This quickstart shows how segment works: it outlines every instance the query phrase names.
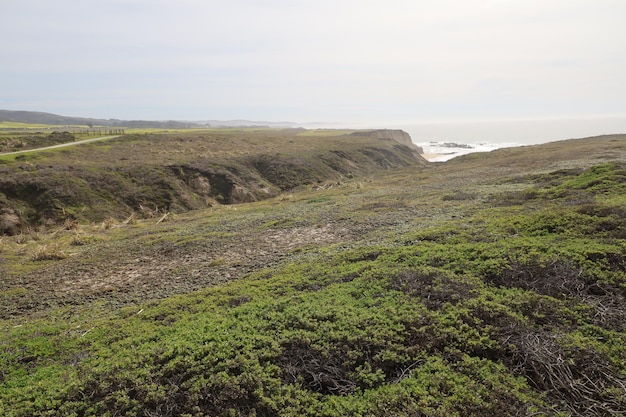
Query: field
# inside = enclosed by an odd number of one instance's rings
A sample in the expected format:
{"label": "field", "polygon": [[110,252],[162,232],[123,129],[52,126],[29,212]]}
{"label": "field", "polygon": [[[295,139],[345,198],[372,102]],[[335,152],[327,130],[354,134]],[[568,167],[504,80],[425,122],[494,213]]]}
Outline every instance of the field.
{"label": "field", "polygon": [[[201,132],[140,133],[103,142],[1,159],[0,208],[19,217],[14,234],[0,237],[0,414],[8,416],[54,415],[89,416],[615,416],[626,415],[626,136],[607,136],[467,155],[444,163],[426,164],[392,141],[353,132],[224,129]],[[220,179],[231,186],[219,188]]]}

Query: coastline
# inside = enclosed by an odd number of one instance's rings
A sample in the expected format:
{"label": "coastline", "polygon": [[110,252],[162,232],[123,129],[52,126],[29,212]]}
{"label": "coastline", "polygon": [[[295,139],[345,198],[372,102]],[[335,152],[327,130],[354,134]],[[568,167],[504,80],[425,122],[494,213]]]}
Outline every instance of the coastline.
{"label": "coastline", "polygon": [[420,155],[430,162],[444,162],[459,156],[479,152],[489,152],[501,148],[523,146],[525,145],[521,143],[492,143],[482,142],[476,143],[440,141],[432,141],[423,143],[416,143],[424,152]]}
{"label": "coastline", "polygon": [[420,155],[429,162],[444,162],[444,161],[449,159],[449,155],[448,154],[434,153],[424,153]]}
{"label": "coastline", "polygon": [[415,143],[423,149],[423,157],[430,162],[442,162],[466,154],[476,152],[487,152],[501,148],[533,145],[576,138],[581,138],[626,132],[626,116],[622,115],[614,116],[601,116],[516,120],[511,120],[440,122],[405,123],[397,126],[407,132]]}

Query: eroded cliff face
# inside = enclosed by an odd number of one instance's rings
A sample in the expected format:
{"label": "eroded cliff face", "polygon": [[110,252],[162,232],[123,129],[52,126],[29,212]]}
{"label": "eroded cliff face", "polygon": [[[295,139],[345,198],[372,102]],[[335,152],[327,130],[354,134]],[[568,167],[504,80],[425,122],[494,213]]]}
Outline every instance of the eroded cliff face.
{"label": "eroded cliff face", "polygon": [[[380,171],[426,164],[413,149],[404,145],[411,140],[403,131],[363,132],[346,140],[342,133],[336,141],[324,136],[309,136],[299,141],[298,132],[290,131],[247,133],[248,137],[239,137],[241,131],[234,132],[163,134],[129,136],[123,141],[113,142],[115,151],[123,157],[112,157],[108,150],[95,156],[54,159],[55,155],[38,155],[34,164],[25,159],[0,165],[0,235],[14,235],[29,227],[34,229],[42,225],[62,224],[67,220],[88,223],[99,222],[109,218],[124,219],[135,213],[148,216],[153,212],[183,212],[219,204],[234,204],[258,201],[298,187],[322,183],[328,181],[340,182],[346,178],[368,177]],[[183,142],[186,152],[178,153],[174,145]],[[152,155],[168,154],[167,159],[153,160]],[[280,153],[265,148],[269,142],[271,149],[280,149]],[[134,163],[126,162],[133,157]]]}
{"label": "eroded cliff face", "polygon": [[423,160],[424,162],[428,162],[421,156],[424,152],[423,149],[415,144],[408,133],[402,130],[398,129],[379,129],[370,131],[356,132],[355,134],[383,139],[390,139],[395,141],[410,148],[418,159]]}
{"label": "eroded cliff face", "polygon": [[20,218],[16,210],[10,207],[0,207],[0,235],[6,234],[10,236],[14,235],[19,234],[22,226]]}

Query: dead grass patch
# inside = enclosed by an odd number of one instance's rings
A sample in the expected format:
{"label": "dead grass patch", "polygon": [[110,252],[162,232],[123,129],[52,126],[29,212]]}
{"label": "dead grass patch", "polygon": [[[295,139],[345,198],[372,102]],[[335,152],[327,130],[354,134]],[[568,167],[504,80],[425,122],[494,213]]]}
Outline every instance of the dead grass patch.
{"label": "dead grass patch", "polygon": [[33,253],[31,257],[33,261],[37,261],[58,260],[66,259],[69,255],[62,251],[58,244],[44,244],[38,246]]}

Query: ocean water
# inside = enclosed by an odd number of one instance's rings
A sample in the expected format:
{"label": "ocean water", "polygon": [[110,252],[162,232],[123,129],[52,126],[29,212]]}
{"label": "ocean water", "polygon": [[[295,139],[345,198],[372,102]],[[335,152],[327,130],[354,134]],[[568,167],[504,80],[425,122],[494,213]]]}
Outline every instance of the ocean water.
{"label": "ocean water", "polygon": [[425,154],[431,154],[429,160],[437,162],[451,159],[457,156],[475,152],[486,152],[505,147],[525,146],[569,139],[590,137],[611,134],[626,134],[626,115],[622,116],[565,118],[525,120],[509,120],[462,122],[442,121],[438,122],[392,123],[306,123],[301,125],[306,128],[353,129],[401,129],[410,134],[413,142],[424,149]]}
{"label": "ocean water", "polygon": [[476,152],[486,152],[505,147],[521,146],[545,143],[567,139],[582,138],[610,134],[626,134],[626,116],[622,117],[610,117],[527,120],[477,122],[446,122],[405,124],[396,127],[409,133],[414,143],[423,148],[426,154],[436,154],[428,158],[432,161],[445,161],[460,155]]}
{"label": "ocean water", "polygon": [[525,146],[521,143],[499,143],[477,142],[461,142],[439,141],[431,141],[429,142],[417,142],[416,144],[424,150],[424,155],[429,162],[443,162],[458,156],[476,152],[487,152],[506,147]]}

